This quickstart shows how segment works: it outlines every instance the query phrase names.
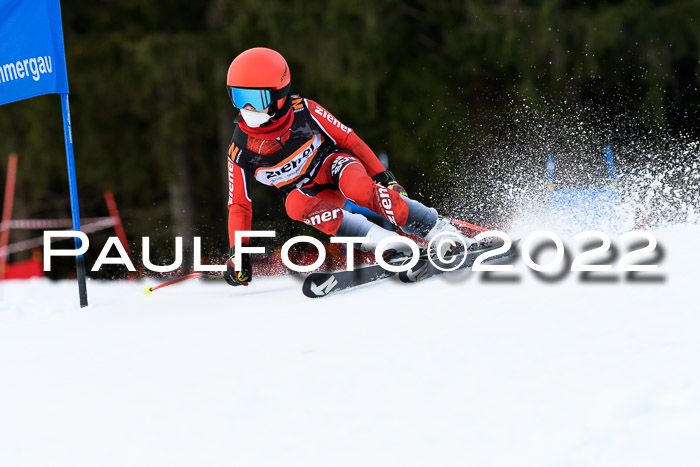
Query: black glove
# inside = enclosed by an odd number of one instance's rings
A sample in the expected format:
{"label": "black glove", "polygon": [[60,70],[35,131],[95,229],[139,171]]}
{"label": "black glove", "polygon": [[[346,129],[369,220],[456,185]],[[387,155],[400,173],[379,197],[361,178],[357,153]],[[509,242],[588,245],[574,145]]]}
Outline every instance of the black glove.
{"label": "black glove", "polygon": [[252,279],[252,268],[249,253],[240,253],[241,260],[241,264],[237,266],[234,263],[234,248],[232,247],[229,252],[229,257],[226,262],[227,270],[223,273],[223,277],[228,284],[232,286],[242,285],[247,286]]}
{"label": "black glove", "polygon": [[408,196],[406,191],[396,180],[394,175],[391,171],[387,170],[379,173],[373,177],[374,181],[390,189],[395,191],[404,196]]}

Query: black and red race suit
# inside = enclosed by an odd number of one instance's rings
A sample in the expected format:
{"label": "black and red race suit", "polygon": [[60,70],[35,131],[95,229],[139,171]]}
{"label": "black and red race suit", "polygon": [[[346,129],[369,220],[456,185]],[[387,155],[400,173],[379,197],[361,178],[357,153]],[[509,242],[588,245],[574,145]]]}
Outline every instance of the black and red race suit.
{"label": "black and red race suit", "polygon": [[408,206],[398,193],[376,184],[371,177],[385,170],[373,151],[350,129],[314,101],[297,96],[289,96],[291,106],[285,115],[271,125],[258,128],[250,127],[241,119],[235,129],[228,153],[228,201],[229,215],[228,226],[230,246],[234,245],[235,231],[251,230],[252,210],[250,187],[252,179],[277,188],[284,197],[288,215],[292,218],[309,224],[328,234],[335,234],[343,218],[342,206],[347,198],[383,216],[396,225],[404,225],[408,214]]}

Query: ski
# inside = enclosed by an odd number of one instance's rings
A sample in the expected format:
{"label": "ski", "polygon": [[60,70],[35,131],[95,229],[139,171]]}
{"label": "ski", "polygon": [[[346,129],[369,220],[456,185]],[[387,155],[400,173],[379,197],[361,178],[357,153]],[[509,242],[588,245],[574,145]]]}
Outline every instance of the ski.
{"label": "ski", "polygon": [[[310,298],[318,298],[327,296],[331,294],[384,280],[397,275],[402,282],[416,282],[448,271],[442,271],[430,262],[426,253],[422,252],[418,263],[410,270],[397,273],[384,269],[380,264],[374,264],[357,268],[352,271],[345,270],[326,272],[315,272],[310,274],[305,278],[302,288],[303,294]],[[471,245],[465,253],[458,253],[452,257],[459,264],[466,255],[465,262],[457,269],[471,268],[478,257],[487,252],[500,247],[504,244],[500,240],[494,241],[489,241]],[[508,251],[489,258],[483,263],[487,264],[497,260],[503,259],[514,255],[519,240],[515,240]],[[451,263],[442,262],[433,256],[433,263],[443,267],[449,267]],[[400,265],[410,260],[410,258],[401,258],[389,263],[396,265]]]}
{"label": "ski", "polygon": [[[422,258],[414,267],[407,271],[403,271],[398,274],[399,279],[403,282],[407,283],[418,282],[433,276],[448,272],[467,269],[471,268],[478,257],[488,252],[503,246],[503,242],[499,239],[498,240],[483,242],[470,245],[467,251],[456,254],[450,257],[451,262],[442,261],[434,255],[432,256],[433,262],[426,258]],[[490,257],[483,262],[483,264],[489,264],[495,261],[515,256],[519,239],[512,242],[511,247],[506,251]],[[462,263],[458,268],[450,270],[440,270],[436,265],[446,269],[453,267],[454,263],[458,264]]]}
{"label": "ski", "polygon": [[344,270],[332,272],[315,272],[307,276],[303,284],[302,291],[305,296],[312,298],[320,298],[336,292],[379,281],[393,276],[397,273],[386,270],[379,264],[374,264],[357,268],[352,271]]}

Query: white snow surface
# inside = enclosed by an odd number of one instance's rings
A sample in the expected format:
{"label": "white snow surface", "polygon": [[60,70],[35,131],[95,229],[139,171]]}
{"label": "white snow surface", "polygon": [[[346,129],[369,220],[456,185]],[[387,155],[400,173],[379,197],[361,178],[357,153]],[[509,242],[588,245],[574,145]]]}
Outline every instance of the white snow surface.
{"label": "white snow surface", "polygon": [[582,283],[577,272],[551,283],[537,278],[520,260],[516,265],[517,282],[484,281],[483,273],[458,273],[408,285],[392,280],[315,301],[302,296],[299,277],[258,278],[248,287],[231,288],[221,283],[189,281],[143,295],[144,286],[157,282],[88,281],[90,307],[79,309],[76,282],[8,281],[0,285],[0,466],[171,466],[568,466],[700,466],[700,282],[698,278],[700,225],[679,225],[654,232],[666,254],[660,266],[661,282],[631,282],[620,272],[615,282]]}

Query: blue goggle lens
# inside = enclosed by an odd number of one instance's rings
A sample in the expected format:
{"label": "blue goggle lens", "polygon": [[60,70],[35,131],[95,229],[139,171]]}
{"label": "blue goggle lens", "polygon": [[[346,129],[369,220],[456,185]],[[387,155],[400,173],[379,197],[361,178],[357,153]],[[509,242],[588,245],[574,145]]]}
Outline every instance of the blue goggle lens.
{"label": "blue goggle lens", "polygon": [[256,110],[260,111],[265,109],[270,105],[271,101],[270,91],[266,89],[249,89],[230,87],[231,96],[234,104],[238,109],[242,109],[245,105],[249,104]]}

